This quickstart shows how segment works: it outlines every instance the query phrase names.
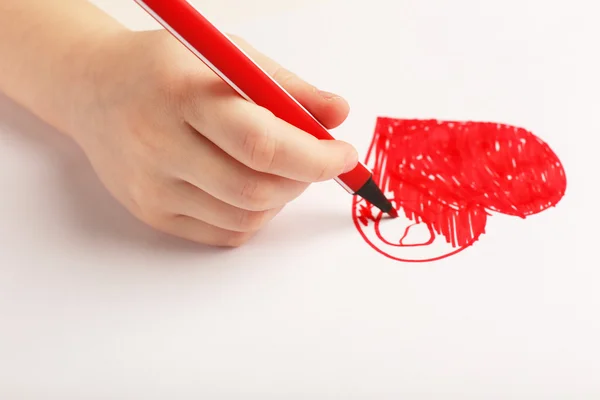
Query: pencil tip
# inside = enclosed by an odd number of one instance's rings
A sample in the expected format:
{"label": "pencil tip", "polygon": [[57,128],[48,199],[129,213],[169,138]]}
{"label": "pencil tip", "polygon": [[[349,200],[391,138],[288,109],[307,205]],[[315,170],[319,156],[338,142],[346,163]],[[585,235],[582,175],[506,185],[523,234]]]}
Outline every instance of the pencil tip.
{"label": "pencil tip", "polygon": [[385,196],[381,190],[374,181],[371,177],[363,186],[360,190],[358,190],[355,194],[361,197],[379,209],[383,212],[389,214],[393,218],[398,217],[397,211],[394,209],[393,205]]}

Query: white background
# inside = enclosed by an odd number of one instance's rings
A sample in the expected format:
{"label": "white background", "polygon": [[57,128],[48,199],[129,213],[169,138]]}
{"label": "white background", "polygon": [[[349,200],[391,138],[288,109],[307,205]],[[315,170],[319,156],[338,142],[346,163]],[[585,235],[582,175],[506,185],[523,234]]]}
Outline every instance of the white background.
{"label": "white background", "polygon": [[[153,232],[127,214],[102,188],[82,154],[70,142],[2,96],[0,102],[0,399],[428,399],[600,399],[600,263],[598,259],[598,157],[600,66],[596,51],[600,30],[592,1],[549,2],[532,0],[479,1],[475,0],[301,1],[269,8],[267,1],[195,1],[226,30],[243,35],[263,51],[312,82],[347,96],[353,109],[349,120],[334,134],[355,144],[364,156],[377,115],[490,120],[525,126],[547,141],[563,161],[568,179],[567,194],[559,206],[524,221],[500,216],[491,217],[481,241],[460,255],[436,263],[417,265],[394,262],[373,252],[360,238],[351,221],[350,197],[333,182],[314,186],[246,247],[228,251],[204,248]],[[157,27],[132,1],[96,0],[98,4],[135,29]]]}

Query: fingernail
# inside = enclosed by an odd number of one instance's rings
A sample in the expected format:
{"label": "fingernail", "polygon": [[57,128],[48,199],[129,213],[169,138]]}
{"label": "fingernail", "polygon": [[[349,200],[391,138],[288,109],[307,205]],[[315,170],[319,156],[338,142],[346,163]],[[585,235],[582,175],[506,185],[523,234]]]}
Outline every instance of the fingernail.
{"label": "fingernail", "polygon": [[352,153],[347,156],[343,172],[341,173],[346,173],[354,169],[358,163],[358,153],[354,150]]}
{"label": "fingernail", "polygon": [[326,91],[319,90],[319,93],[324,99],[329,100],[334,100],[340,98],[340,96]]}

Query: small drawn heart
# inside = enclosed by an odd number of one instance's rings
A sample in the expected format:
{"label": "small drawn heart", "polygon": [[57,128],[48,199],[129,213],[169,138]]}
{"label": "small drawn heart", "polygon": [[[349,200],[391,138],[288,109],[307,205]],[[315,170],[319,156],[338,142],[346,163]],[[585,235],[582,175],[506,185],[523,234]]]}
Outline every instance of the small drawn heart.
{"label": "small drawn heart", "polygon": [[[565,171],[558,157],[546,143],[532,133],[522,128],[501,123],[407,119],[379,117],[365,163],[373,172],[373,179],[393,202],[401,218],[388,224],[381,223],[383,216],[378,210],[358,197],[353,200],[353,217],[356,228],[371,247],[382,254],[399,261],[416,262],[435,261],[457,253],[474,244],[485,231],[487,219],[494,212],[524,218],[556,206],[565,194],[567,184]],[[418,239],[410,241],[411,231],[418,231]]]}

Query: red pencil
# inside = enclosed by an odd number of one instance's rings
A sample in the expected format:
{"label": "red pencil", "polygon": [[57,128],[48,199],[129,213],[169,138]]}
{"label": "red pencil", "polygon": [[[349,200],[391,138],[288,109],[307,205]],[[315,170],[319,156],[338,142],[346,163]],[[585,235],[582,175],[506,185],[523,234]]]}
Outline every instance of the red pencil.
{"label": "red pencil", "polygon": [[[166,29],[245,99],[269,110],[277,117],[321,140],[330,140],[334,139],[325,127],[310,113],[233,42],[204,17],[201,13],[185,0],[134,0]],[[361,197],[384,212],[394,216],[398,215],[392,205],[372,179],[372,173],[363,163],[359,163],[353,170],[339,176],[335,180],[350,193]]]}

